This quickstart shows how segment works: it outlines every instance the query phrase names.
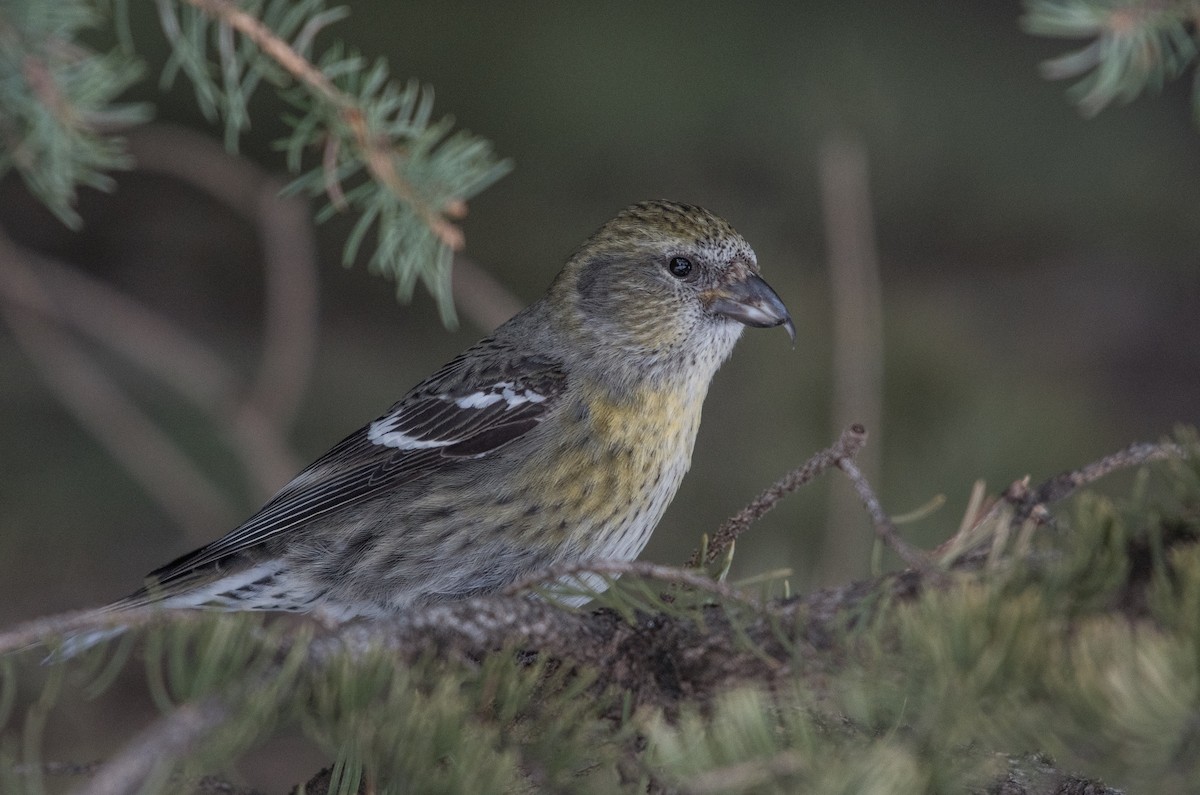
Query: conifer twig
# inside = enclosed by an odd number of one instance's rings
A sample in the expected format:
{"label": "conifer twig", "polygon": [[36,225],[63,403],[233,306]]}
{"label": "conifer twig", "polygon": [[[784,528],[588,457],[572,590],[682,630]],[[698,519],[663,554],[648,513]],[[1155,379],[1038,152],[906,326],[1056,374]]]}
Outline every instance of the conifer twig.
{"label": "conifer twig", "polygon": [[808,483],[828,469],[839,465],[839,461],[852,459],[866,443],[867,431],[862,425],[854,424],[845,429],[833,445],[815,454],[801,466],[786,474],[752,500],[749,504],[719,527],[713,536],[701,561],[701,550],[695,550],[684,565],[686,569],[712,563],[743,533],[756,521],[773,508],[784,497]]}
{"label": "conifer twig", "polygon": [[[461,250],[466,242],[461,229],[449,220],[461,218],[466,212],[465,203],[457,201],[440,208],[430,207],[396,169],[393,150],[386,137],[377,135],[368,127],[364,113],[352,97],[335,86],[332,80],[256,17],[228,0],[185,0],[191,5],[243,34],[265,54],[274,60],[315,95],[336,109],[340,117],[352,133],[356,145],[369,172],[396,197],[410,206],[444,245],[453,251]],[[329,195],[335,204],[341,189]]]}
{"label": "conifer twig", "polygon": [[[1046,523],[1052,518],[1047,506],[1071,496],[1076,490],[1118,470],[1174,458],[1186,458],[1189,454],[1185,446],[1170,442],[1158,443],[1136,442],[1121,450],[1073,470],[1058,474],[1031,488],[1029,475],[1016,480],[985,510],[964,518],[964,523],[955,535],[940,546],[938,551],[944,563],[974,561],[980,549],[980,543],[985,542],[1002,529],[1007,532],[1018,526],[1035,527]],[[987,529],[998,520],[1005,523],[1002,528]],[[1009,514],[1005,519],[1000,516],[1005,511]]]}

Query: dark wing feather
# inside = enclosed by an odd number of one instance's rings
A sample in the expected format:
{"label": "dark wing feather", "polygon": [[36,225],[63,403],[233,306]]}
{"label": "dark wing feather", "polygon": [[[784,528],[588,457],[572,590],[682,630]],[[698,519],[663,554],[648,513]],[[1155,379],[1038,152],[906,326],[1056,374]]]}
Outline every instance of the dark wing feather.
{"label": "dark wing feather", "polygon": [[482,458],[518,438],[536,426],[556,404],[566,386],[566,377],[557,361],[534,357],[512,358],[505,367],[480,367],[472,349],[414,388],[384,416],[347,437],[303,471],[248,520],[222,538],[168,564],[149,575],[161,585],[302,526],[323,515],[373,497],[434,472],[448,458]]}

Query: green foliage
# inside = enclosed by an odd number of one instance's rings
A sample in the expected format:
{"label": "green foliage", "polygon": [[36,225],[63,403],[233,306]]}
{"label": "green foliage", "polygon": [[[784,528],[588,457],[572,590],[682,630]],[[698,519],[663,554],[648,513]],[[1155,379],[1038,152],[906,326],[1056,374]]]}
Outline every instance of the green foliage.
{"label": "green foliage", "polygon": [[[172,46],[172,52],[163,70],[161,82],[168,89],[181,71],[187,77],[193,88],[198,106],[207,119],[213,122],[224,119],[226,147],[236,150],[240,136],[251,124],[250,99],[264,78],[278,86],[286,86],[290,81],[288,73],[246,37],[236,37],[229,26],[220,26],[212,16],[196,7],[161,1],[158,6],[162,28]],[[347,16],[349,12],[344,8],[325,9],[323,0],[264,3],[260,1],[238,6],[249,14],[256,17],[279,38],[289,42],[298,55],[310,56],[313,37],[322,28]],[[209,52],[210,43],[217,52],[217,63]]]}
{"label": "green foliage", "polygon": [[[338,43],[314,54],[316,34],[348,14],[344,8],[326,8],[324,0],[160,1],[157,6],[161,27],[173,50],[161,74],[164,90],[182,75],[192,86],[199,108],[212,122],[223,121],[225,142],[232,151],[251,122],[254,96],[263,83],[273,84],[296,112],[288,119],[294,132],[278,144],[296,178],[290,189],[329,199],[320,217],[348,211],[359,216],[343,253],[346,264],[353,263],[367,234],[374,232],[370,268],[395,280],[399,297],[407,301],[420,280],[437,300],[444,322],[455,322],[450,289],[451,252],[464,242],[455,223],[465,211],[465,202],[508,172],[512,164],[497,159],[489,142],[454,129],[450,117],[432,121],[432,89],[414,82],[398,84],[382,58],[369,65],[362,56]],[[143,69],[134,52],[127,0],[68,0],[52,3],[12,0],[0,12],[0,175],[15,167],[31,190],[67,224],[77,229],[82,221],[73,208],[78,185],[112,189],[108,171],[133,165],[116,132],[148,117],[147,107],[116,104],[115,99],[139,78]],[[102,29],[112,16],[120,46],[105,55],[95,54],[77,41],[84,31]]]}
{"label": "green foliage", "polygon": [[83,32],[97,28],[103,20],[93,3],[76,0],[43,3],[38,0],[11,0],[0,11],[0,176],[15,168],[29,188],[65,224],[77,230],[83,222],[74,208],[77,187],[82,185],[109,191],[114,184],[107,172],[132,166],[121,139],[112,136],[114,131],[145,120],[149,114],[145,106],[118,103],[114,100],[142,75],[142,66],[132,55],[119,48],[100,54],[78,41]]}
{"label": "green foliage", "polygon": [[[344,248],[344,264],[353,263],[365,236],[375,228],[375,248],[368,262],[372,269],[395,280],[400,300],[409,300],[418,277],[437,300],[445,322],[452,322],[454,315],[449,282],[452,251],[445,238],[447,209],[474,196],[509,171],[510,162],[496,160],[488,142],[462,132],[452,133],[453,121],[449,117],[430,124],[434,91],[412,80],[402,87],[389,78],[387,63],[380,59],[368,68],[362,56],[333,47],[319,65],[344,95],[354,98],[354,109],[312,102],[304,91],[293,89],[284,95],[303,115],[289,119],[295,133],[280,145],[287,150],[290,170],[300,174],[303,151],[325,148],[327,162],[300,175],[288,189],[330,199],[317,218],[326,219],[341,211],[352,208],[359,216]],[[386,157],[387,167],[381,171],[368,165],[375,154],[364,152],[363,142],[382,138],[394,142]]]}
{"label": "green foliage", "polygon": [[413,792],[413,782],[420,782],[419,791],[437,793],[518,791],[532,785],[551,791],[610,792],[619,736],[601,715],[614,704],[590,691],[591,677],[579,677],[563,669],[550,670],[545,663],[524,663],[515,652],[501,652],[489,657],[477,668],[429,659],[408,668],[397,668],[393,655],[382,653],[351,664],[333,665],[313,685],[312,707],[304,719],[309,733],[339,759],[335,776],[341,792],[356,792],[360,775],[366,770],[378,792]]}
{"label": "green foliage", "polygon": [[[1141,0],[1026,0],[1027,13],[1023,19],[1024,28],[1035,35],[1092,40],[1087,46],[1043,63],[1043,74],[1052,79],[1083,77],[1069,91],[1085,115],[1092,116],[1114,101],[1129,102],[1147,89],[1160,89],[1165,82],[1181,75],[1194,63],[1198,52],[1196,21],[1200,6],[1195,0],[1167,0],[1163,2],[1145,2]],[[1194,114],[1200,122],[1200,80],[1198,76],[1193,93]]]}
{"label": "green foliage", "polygon": [[1190,463],[1171,463],[1167,477],[1136,483],[1133,496],[1117,500],[1088,492],[1077,499],[1072,519],[1056,529],[1044,528],[1029,558],[1001,560],[986,572],[899,606],[849,635],[853,655],[829,678],[798,677],[793,690],[769,695],[751,687],[723,695],[712,708],[690,707],[678,721],[659,720],[648,727],[648,764],[670,783],[691,792],[960,792],[981,789],[1007,769],[1007,757],[1033,750],[1052,756],[1062,770],[1102,777],[1134,791],[1189,792],[1200,778],[1200,485],[1193,444]]}
{"label": "green foliage", "polygon": [[[954,573],[952,582],[905,598],[875,598],[831,632],[821,659],[806,644],[784,642],[774,650],[796,648],[784,678],[768,687],[751,683],[657,707],[605,680],[606,671],[583,670],[509,648],[467,660],[434,648],[408,663],[386,648],[312,656],[308,638],[254,616],[224,615],[174,622],[145,635],[148,685],[167,714],[217,701],[230,713],[180,764],[163,762],[148,791],[177,791],[180,780],[223,769],[275,732],[300,730],[328,753],[334,792],[353,793],[365,781],[378,792],[644,792],[648,783],[692,793],[914,793],[982,791],[1015,769],[1046,764],[1136,791],[1185,792],[1200,778],[1200,467],[1194,435],[1188,437],[1192,458],[1148,468],[1121,498],[1088,491],[1024,543],[998,531],[1011,518],[997,512],[990,532],[1009,542],[978,569]],[[72,691],[91,693],[112,681],[111,671],[125,662],[127,647],[111,644],[70,663],[29,671],[0,658],[0,708],[17,700],[0,735],[0,788],[37,792],[47,726]],[[764,655],[745,630],[770,606],[708,592],[680,590],[668,606],[659,597],[672,584],[627,576],[609,583],[601,601],[630,621],[681,621],[699,629],[729,621],[740,652]],[[33,685],[23,696],[17,680]]]}

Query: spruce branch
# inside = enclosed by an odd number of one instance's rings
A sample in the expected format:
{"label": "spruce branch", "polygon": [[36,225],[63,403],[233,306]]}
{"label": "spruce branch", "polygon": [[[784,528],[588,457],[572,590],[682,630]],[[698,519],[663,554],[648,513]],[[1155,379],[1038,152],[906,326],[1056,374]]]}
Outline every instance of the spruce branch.
{"label": "spruce branch", "polygon": [[[317,57],[310,57],[316,33],[347,15],[346,8],[326,8],[324,0],[274,0],[244,5],[228,0],[155,0],[160,25],[173,50],[163,72],[164,87],[182,73],[192,85],[200,109],[210,120],[224,119],[226,147],[233,150],[252,119],[251,101],[262,82],[274,83],[297,112],[290,120],[294,132],[279,144],[295,178],[287,190],[328,198],[322,217],[347,210],[359,216],[342,255],[351,264],[369,232],[375,236],[369,266],[395,281],[399,298],[409,300],[419,280],[436,300],[445,324],[456,322],[451,286],[452,255],[465,245],[460,223],[470,199],[509,171],[512,164],[496,157],[487,141],[453,129],[452,118],[432,121],[432,90],[415,82],[397,84],[383,59],[370,63],[336,43]],[[76,42],[83,31],[100,26],[104,15],[86,0],[43,3],[36,0],[15,0],[0,13],[0,173],[15,167],[33,192],[66,223],[76,229],[82,222],[73,206],[78,185],[111,189],[110,171],[133,165],[126,146],[113,132],[147,119],[147,106],[119,105],[113,100],[140,77],[142,68],[132,51],[127,0],[112,3],[121,47],[99,56]],[[308,152],[324,153],[320,162],[309,168],[304,161]]]}
{"label": "spruce branch", "polygon": [[[281,71],[279,83],[299,86],[283,94],[302,114],[290,120],[295,131],[280,147],[287,150],[289,167],[299,175],[288,189],[326,197],[329,202],[321,217],[349,209],[360,215],[344,250],[344,262],[352,263],[367,232],[375,227],[375,249],[370,258],[371,267],[395,280],[400,298],[407,300],[419,279],[437,300],[444,322],[455,323],[450,277],[453,253],[466,243],[458,223],[467,213],[467,200],[505,174],[512,165],[494,158],[489,143],[461,132],[451,135],[452,120],[446,119],[431,124],[432,90],[412,82],[402,88],[392,80],[382,59],[367,67],[360,56],[335,46],[314,62],[306,56],[314,31],[344,16],[342,9],[324,9],[323,0],[306,0],[297,7],[283,0],[267,3],[260,18],[229,0],[182,0],[199,13],[174,18],[173,0],[158,0],[166,31],[179,51],[178,66],[187,72],[211,107],[224,110],[228,136],[236,140],[237,125],[243,118],[251,84],[228,76],[221,87],[207,75],[208,58],[193,42],[205,40],[207,19],[216,21],[218,49],[223,75],[251,74],[255,59],[245,60],[232,45],[219,46],[235,31]],[[309,148],[322,153],[320,166],[304,172],[300,161]],[[294,31],[306,16],[309,21],[290,43],[280,30]],[[366,178],[348,189],[343,185],[362,170]]]}
{"label": "spruce branch", "polygon": [[116,98],[139,79],[143,71],[139,60],[120,48],[101,54],[79,42],[85,32],[99,27],[101,19],[92,2],[73,0],[48,3],[37,0],[13,0],[0,8],[0,176],[14,168],[30,191],[70,228],[79,229],[83,222],[74,206],[79,185],[110,191],[114,184],[108,172],[130,168],[132,164],[123,141],[113,133],[148,119],[147,105],[115,102]]}
{"label": "spruce branch", "polygon": [[[1197,55],[1197,20],[1200,16],[1200,3],[1192,0],[1025,0],[1026,12],[1021,22],[1027,32],[1042,36],[1091,39],[1083,48],[1044,62],[1041,71],[1049,79],[1081,78],[1069,91],[1085,116],[1093,116],[1115,101],[1130,102],[1147,89],[1159,90],[1164,83],[1181,75],[1193,64]],[[1200,121],[1200,82],[1196,83],[1195,112]]]}

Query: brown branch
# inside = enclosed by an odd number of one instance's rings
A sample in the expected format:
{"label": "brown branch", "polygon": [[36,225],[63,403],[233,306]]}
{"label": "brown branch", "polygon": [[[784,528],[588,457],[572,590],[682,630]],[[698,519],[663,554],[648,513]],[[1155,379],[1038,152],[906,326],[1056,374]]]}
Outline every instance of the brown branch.
{"label": "brown branch", "polygon": [[248,38],[261,50],[326,102],[346,111],[355,107],[353,99],[338,89],[329,78],[256,17],[227,0],[186,0],[191,5],[237,30]]}
{"label": "brown branch", "polygon": [[130,149],[141,170],[161,173],[198,188],[251,222],[256,228],[263,255],[266,293],[263,349],[258,370],[245,401],[284,427],[291,421],[304,394],[315,352],[318,312],[318,280],[316,242],[306,200],[281,197],[285,184],[250,160],[229,154],[223,147],[206,136],[174,125],[147,125],[130,136]]}
{"label": "brown branch", "polygon": [[51,67],[42,59],[27,54],[22,60],[21,66],[22,76],[41,105],[51,112],[55,119],[65,127],[74,128],[86,127],[80,121],[80,117],[75,108],[64,94],[55,80]]}
{"label": "brown branch", "polygon": [[[817,453],[801,466],[789,472],[760,494],[744,508],[719,527],[712,538],[703,561],[705,565],[712,563],[743,533],[756,521],[772,509],[785,496],[797,490],[844,459],[852,459],[866,443],[867,433],[863,426],[855,424],[845,429],[833,445]],[[697,548],[684,564],[685,568],[694,568],[701,564],[701,551]]]}
{"label": "brown branch", "polygon": [[807,620],[798,611],[775,611],[744,626],[745,617],[731,619],[727,609],[719,606],[702,608],[698,621],[671,617],[655,612],[640,613],[630,622],[609,609],[577,614],[536,598],[495,596],[426,607],[392,619],[344,626],[310,643],[309,664],[323,665],[327,662],[386,650],[410,662],[433,655],[443,659],[455,659],[471,663],[499,650],[514,648],[601,671],[601,686],[611,685],[629,690],[636,703],[670,705],[686,698],[708,699],[729,683],[779,680],[793,660],[797,647],[808,643],[795,628]]}
{"label": "brown branch", "polygon": [[[6,257],[17,257],[29,266],[21,281],[29,286],[21,290],[12,277],[0,280],[0,300],[14,303],[60,326],[67,326],[100,342],[161,379],[201,408],[211,408],[231,401],[237,387],[237,375],[216,352],[182,330],[178,325],[104,282],[44,254],[20,247],[11,238],[0,238]],[[35,288],[33,281],[35,275],[40,284]]]}
{"label": "brown branch", "polygon": [[316,240],[307,201],[280,198],[285,185],[279,179],[270,178],[261,182],[252,216],[257,222],[264,258],[264,272],[267,290],[264,309],[263,346],[259,367],[246,400],[246,405],[282,428],[288,426],[297,415],[315,362],[318,333],[319,284]]}

